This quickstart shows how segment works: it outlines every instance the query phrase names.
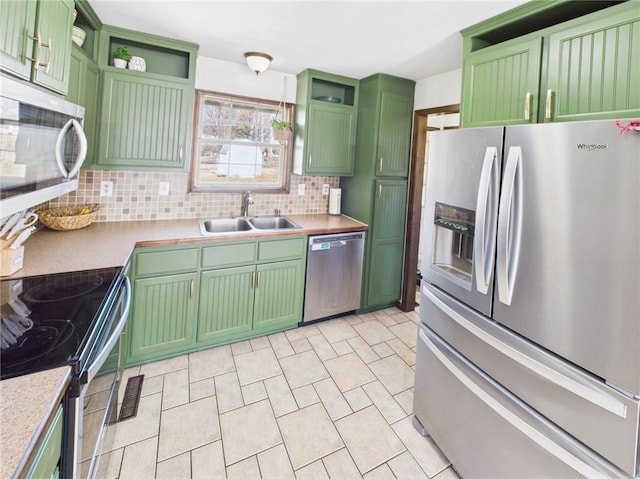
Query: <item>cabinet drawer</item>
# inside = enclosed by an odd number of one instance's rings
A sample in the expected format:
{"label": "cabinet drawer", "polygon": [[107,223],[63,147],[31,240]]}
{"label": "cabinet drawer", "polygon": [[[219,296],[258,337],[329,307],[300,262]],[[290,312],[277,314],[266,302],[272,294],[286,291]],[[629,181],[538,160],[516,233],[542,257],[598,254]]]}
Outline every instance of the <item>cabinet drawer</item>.
{"label": "cabinet drawer", "polygon": [[276,260],[304,257],[306,242],[306,237],[302,236],[300,237],[282,240],[264,241],[260,241],[258,248],[258,261],[262,262]]}
{"label": "cabinet drawer", "polygon": [[254,262],[256,257],[256,242],[251,243],[229,244],[222,244],[203,248],[202,268],[213,268],[244,264]]}
{"label": "cabinet drawer", "polygon": [[136,276],[196,270],[198,266],[198,248],[192,249],[187,249],[138,253],[136,263]]}

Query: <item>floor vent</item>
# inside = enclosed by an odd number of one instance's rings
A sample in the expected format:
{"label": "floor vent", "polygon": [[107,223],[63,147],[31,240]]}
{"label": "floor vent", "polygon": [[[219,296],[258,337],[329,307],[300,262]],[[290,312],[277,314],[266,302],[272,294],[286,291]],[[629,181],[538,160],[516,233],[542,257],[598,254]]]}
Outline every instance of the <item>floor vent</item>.
{"label": "floor vent", "polygon": [[129,378],[126,387],[123,400],[120,411],[119,421],[121,421],[135,417],[137,414],[138,407],[143,383],[144,375],[140,375]]}

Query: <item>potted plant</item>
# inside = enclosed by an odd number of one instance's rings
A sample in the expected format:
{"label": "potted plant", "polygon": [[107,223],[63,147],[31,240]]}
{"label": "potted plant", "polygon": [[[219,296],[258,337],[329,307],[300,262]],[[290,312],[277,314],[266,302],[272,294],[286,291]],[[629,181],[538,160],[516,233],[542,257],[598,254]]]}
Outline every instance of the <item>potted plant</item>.
{"label": "potted plant", "polygon": [[290,139],[292,135],[293,131],[293,127],[291,123],[287,121],[278,119],[279,118],[273,118],[271,122],[272,131],[272,135],[275,140],[282,144]]}
{"label": "potted plant", "polygon": [[126,46],[121,46],[112,52],[113,61],[115,67],[120,68],[126,68],[127,62],[131,59],[131,55],[128,52]]}

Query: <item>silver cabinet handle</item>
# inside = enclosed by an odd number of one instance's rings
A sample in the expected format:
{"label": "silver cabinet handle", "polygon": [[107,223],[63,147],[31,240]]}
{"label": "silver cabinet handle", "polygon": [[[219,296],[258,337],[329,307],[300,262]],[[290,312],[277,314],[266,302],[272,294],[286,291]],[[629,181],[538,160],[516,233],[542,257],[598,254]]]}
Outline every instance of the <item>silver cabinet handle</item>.
{"label": "silver cabinet handle", "polygon": [[382,186],[383,185],[379,184],[378,191],[378,197],[380,200],[382,191]]}
{"label": "silver cabinet handle", "polygon": [[179,150],[179,160],[182,161],[183,157],[183,147],[184,146],[180,145]]}
{"label": "silver cabinet handle", "polygon": [[309,155],[308,160],[308,167],[310,168],[312,165],[312,157],[313,156]]}
{"label": "silver cabinet handle", "polygon": [[493,268],[493,261],[495,250],[495,244],[493,240],[495,233],[495,218],[497,213],[499,176],[498,165],[498,153],[496,147],[487,147],[485,152],[479,185],[476,209],[475,232],[473,246],[474,270],[477,291],[483,294],[487,294]]}
{"label": "silver cabinet handle", "polygon": [[257,272],[253,271],[251,276],[251,280],[250,287],[252,289],[256,289],[256,273]]}
{"label": "silver cabinet handle", "polygon": [[40,66],[44,67],[45,74],[49,72],[50,66],[52,59],[53,52],[52,41],[50,37],[47,44],[42,43],[41,46],[47,48],[48,51],[47,56],[47,60],[44,64],[40,63]]}
{"label": "silver cabinet handle", "polygon": [[191,299],[193,299],[194,293],[195,280],[194,282],[193,278],[190,282],[189,297]]}
{"label": "silver cabinet handle", "polygon": [[379,162],[379,172],[382,172],[383,170],[383,157],[380,157]]}
{"label": "silver cabinet handle", "polygon": [[511,146],[509,150],[504,173],[504,179],[499,206],[497,238],[497,265],[496,269],[499,301],[508,306],[511,304],[518,269],[522,223],[522,169],[521,165],[522,151],[519,146]]}
{"label": "silver cabinet handle", "polygon": [[260,287],[261,276],[261,272],[257,272],[256,289]]}
{"label": "silver cabinet handle", "polygon": [[545,119],[550,120],[552,117],[552,106],[553,90],[549,89],[547,91],[545,109]]}
{"label": "silver cabinet handle", "polygon": [[29,40],[30,39],[34,40],[35,44],[35,55],[33,58],[29,57],[26,57],[27,60],[33,62],[34,66],[34,70],[38,69],[40,65],[41,42],[41,36],[39,30],[35,36],[29,36]]}
{"label": "silver cabinet handle", "polygon": [[524,121],[530,121],[531,115],[531,102],[532,96],[531,92],[527,92],[525,98]]}

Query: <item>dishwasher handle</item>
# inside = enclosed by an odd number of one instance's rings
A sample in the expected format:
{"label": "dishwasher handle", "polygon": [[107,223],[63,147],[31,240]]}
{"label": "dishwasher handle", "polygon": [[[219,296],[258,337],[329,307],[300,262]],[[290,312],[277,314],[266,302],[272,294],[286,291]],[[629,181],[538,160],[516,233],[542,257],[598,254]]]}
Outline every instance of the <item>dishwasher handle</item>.
{"label": "dishwasher handle", "polygon": [[364,241],[365,235],[363,231],[358,233],[348,234],[341,234],[317,236],[309,236],[309,249],[313,251],[338,247],[345,246],[349,243],[356,241]]}

